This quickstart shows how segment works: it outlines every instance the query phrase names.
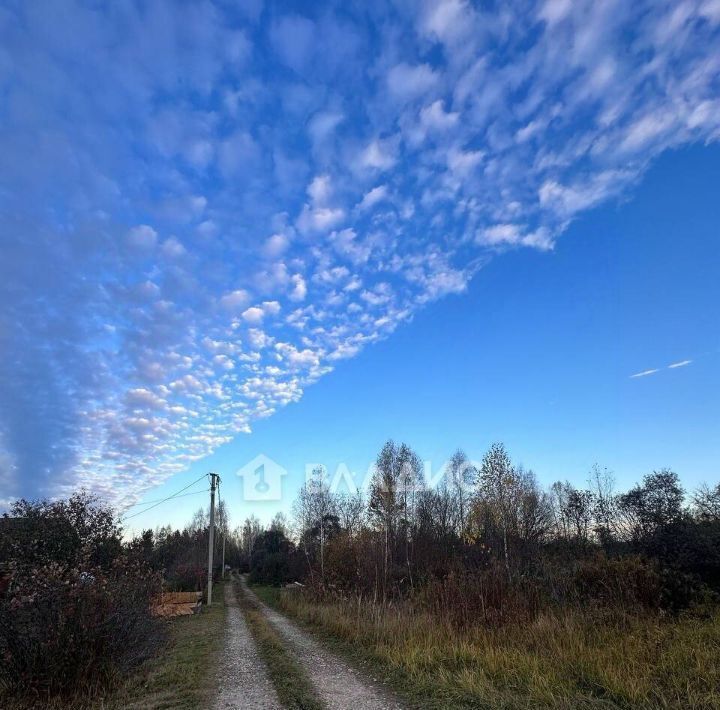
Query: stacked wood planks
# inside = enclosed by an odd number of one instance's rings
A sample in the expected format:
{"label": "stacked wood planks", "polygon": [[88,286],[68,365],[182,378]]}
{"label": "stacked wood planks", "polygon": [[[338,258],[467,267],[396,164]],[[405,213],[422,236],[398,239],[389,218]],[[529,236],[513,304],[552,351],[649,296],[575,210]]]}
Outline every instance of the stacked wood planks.
{"label": "stacked wood planks", "polygon": [[162,594],[156,599],[152,609],[154,616],[171,617],[191,615],[200,611],[201,606],[202,592],[168,592]]}

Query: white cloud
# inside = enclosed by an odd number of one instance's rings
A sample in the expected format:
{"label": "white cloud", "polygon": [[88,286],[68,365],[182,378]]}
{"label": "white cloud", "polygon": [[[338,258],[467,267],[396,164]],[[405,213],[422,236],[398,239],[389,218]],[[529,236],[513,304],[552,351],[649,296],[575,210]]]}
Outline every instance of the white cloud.
{"label": "white cloud", "polygon": [[266,316],[271,315],[269,316],[277,315],[281,309],[280,304],[276,301],[266,301],[261,304],[249,308],[242,312],[242,317],[247,323],[254,324],[260,324]]}
{"label": "white cloud", "polygon": [[447,157],[447,162],[448,166],[452,172],[462,176],[466,176],[476,168],[482,161],[485,153],[481,150],[466,150],[452,149]]}
{"label": "white cloud", "polygon": [[381,141],[376,139],[370,142],[362,152],[359,159],[359,163],[361,167],[382,170],[387,170],[393,167],[396,162],[394,146],[391,141]]}
{"label": "white cloud", "polygon": [[478,236],[480,243],[489,245],[508,244],[517,244],[521,238],[521,230],[516,224],[499,224],[484,229]]}
{"label": "white cloud", "polygon": [[720,0],[704,0],[699,10],[699,14],[715,24],[720,24]]}
{"label": "white cloud", "polygon": [[379,185],[368,191],[357,206],[361,210],[366,210],[371,208],[383,200],[387,199],[388,193],[387,185]]}
{"label": "white cloud", "polygon": [[635,151],[641,148],[667,130],[671,128],[674,122],[674,116],[668,115],[651,114],[642,117],[630,126],[620,146],[621,150],[628,152]]}
{"label": "white cloud", "polygon": [[332,194],[332,184],[329,175],[319,175],[314,178],[307,188],[307,193],[311,200],[313,205],[318,206],[326,205]]}
{"label": "white cloud", "polygon": [[539,18],[543,20],[552,26],[565,19],[570,13],[572,9],[572,0],[544,0],[541,8],[539,12]]}
{"label": "white cloud", "polygon": [[311,202],[306,203],[296,222],[297,227],[302,233],[326,231],[337,225],[346,217],[343,207],[330,205],[334,190],[330,175],[317,175],[307,187],[307,193]]}
{"label": "white cloud", "polygon": [[161,409],[165,406],[166,401],[150,390],[145,388],[136,388],[128,391],[126,397],[130,406],[136,406],[147,407],[155,409]]}
{"label": "white cloud", "polygon": [[400,63],[390,70],[387,77],[388,88],[391,94],[402,101],[411,101],[425,95],[439,83],[439,75],[428,64],[410,65],[406,63]]}
{"label": "white cloud", "polygon": [[[0,378],[0,481],[15,496],[28,474],[52,470],[54,489],[40,476],[31,492],[56,493],[60,485],[84,484],[113,497],[118,489],[134,494],[198,460],[251,423],[298,399],[337,359],[355,356],[367,345],[385,337],[427,303],[450,293],[461,293],[481,264],[510,248],[548,249],[578,213],[628,192],[661,152],[676,147],[720,139],[718,0],[654,4],[558,0],[492,8],[461,0],[431,0],[400,5],[391,14],[373,4],[364,6],[362,23],[353,13],[320,13],[316,19],[255,9],[251,44],[227,3],[177,3],[170,23],[163,2],[128,6],[122,37],[107,11],[68,3],[60,21],[23,3],[6,29],[15,110],[0,115],[0,193],[14,206],[12,220],[0,214],[0,232],[9,245],[0,282],[0,330],[15,333],[6,358],[12,365],[11,377]],[[22,278],[30,270],[69,276],[28,285]],[[30,444],[11,432],[13,416],[30,423]],[[18,297],[30,328],[17,328]]]}
{"label": "white cloud", "polygon": [[293,287],[289,294],[289,299],[295,302],[304,300],[307,294],[307,287],[304,279],[301,274],[294,274],[291,278],[291,280]]}
{"label": "white cloud", "polygon": [[187,251],[176,237],[171,236],[162,243],[161,249],[162,255],[169,259],[177,259],[185,255]]}
{"label": "white cloud", "polygon": [[220,306],[224,309],[231,312],[237,312],[243,308],[248,303],[250,296],[246,290],[242,289],[237,289],[223,295],[220,299]]}
{"label": "white cloud", "polygon": [[327,284],[336,284],[346,279],[350,276],[350,272],[346,266],[336,266],[335,267],[320,270],[314,275],[313,279],[315,282]]}
{"label": "white cloud", "polygon": [[300,231],[305,233],[310,232],[319,232],[331,229],[343,221],[345,214],[344,210],[340,207],[328,207],[312,208],[306,205],[298,219],[297,226]]}
{"label": "white cloud", "polygon": [[264,311],[261,307],[256,306],[246,309],[242,314],[242,316],[245,321],[249,323],[257,324],[261,323],[265,315]]}
{"label": "white cloud", "polygon": [[286,362],[293,368],[310,368],[319,366],[321,353],[316,352],[309,348],[299,349],[290,343],[278,342],[275,347],[282,360]]}
{"label": "white cloud", "polygon": [[276,315],[280,312],[281,308],[280,304],[276,301],[265,301],[262,305],[263,311],[267,314],[272,315]]}
{"label": "white cloud", "polygon": [[682,361],[676,362],[669,365],[668,366],[669,369],[673,369],[687,366],[693,362],[693,361],[688,359]]}
{"label": "white cloud", "polygon": [[426,11],[423,16],[421,22],[422,31],[429,35],[437,37],[440,41],[454,43],[473,31],[473,11],[470,5],[462,0],[434,0],[426,3]]}
{"label": "white cloud", "polygon": [[510,223],[503,223],[494,225],[480,230],[476,237],[477,243],[488,247],[513,246],[524,246],[544,250],[552,249],[553,243],[551,235],[545,228],[541,227],[534,231],[527,232],[523,226]]}
{"label": "white cloud", "polygon": [[543,122],[538,120],[531,120],[528,124],[517,130],[514,138],[520,143],[530,140],[533,136],[538,135],[544,128]]}
{"label": "white cloud", "polygon": [[284,234],[274,234],[267,239],[263,247],[264,254],[271,258],[276,258],[285,252],[289,245],[289,238]]}
{"label": "white cloud", "polygon": [[543,226],[541,226],[535,230],[527,233],[522,237],[521,244],[524,246],[532,247],[544,251],[551,250],[554,246],[554,240],[550,230]]}
{"label": "white cloud", "polygon": [[148,225],[139,225],[129,230],[126,237],[128,244],[132,247],[141,250],[145,250],[152,249],[156,244],[158,237],[157,231]]}
{"label": "white cloud", "polygon": [[353,228],[348,228],[343,230],[332,232],[330,236],[330,241],[338,254],[344,258],[348,259],[355,264],[360,264],[366,261],[369,257],[372,251],[371,245],[358,239],[357,233]]}
{"label": "white cloud", "polygon": [[446,112],[444,109],[444,101],[438,100],[420,110],[420,122],[423,127],[429,130],[440,131],[446,131],[452,129],[457,125],[460,115],[458,112]]}
{"label": "white cloud", "polygon": [[553,180],[549,180],[542,184],[539,190],[539,199],[542,206],[552,209],[559,216],[563,219],[570,217],[595,205],[617,192],[631,178],[631,173],[620,170],[607,170],[594,175],[591,179],[572,185],[563,185]]}
{"label": "white cloud", "polygon": [[314,144],[318,144],[325,141],[334,134],[337,128],[344,119],[344,115],[338,111],[322,111],[315,114],[310,121],[308,125],[308,132]]}
{"label": "white cloud", "polygon": [[360,293],[360,298],[372,307],[384,306],[392,301],[394,295],[392,287],[386,282],[382,282],[374,287],[373,289],[365,290]]}
{"label": "white cloud", "polygon": [[629,377],[633,378],[639,378],[651,375],[656,373],[660,371],[659,370],[658,367],[654,369],[650,369],[639,372],[634,374]]}
{"label": "white cloud", "polygon": [[217,234],[218,230],[217,224],[212,220],[205,220],[198,225],[197,230],[198,234],[204,238],[211,238]]}

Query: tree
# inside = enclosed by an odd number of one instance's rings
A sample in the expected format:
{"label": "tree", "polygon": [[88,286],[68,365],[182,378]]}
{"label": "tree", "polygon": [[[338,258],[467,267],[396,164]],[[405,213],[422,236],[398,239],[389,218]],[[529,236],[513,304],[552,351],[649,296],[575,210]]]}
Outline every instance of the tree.
{"label": "tree", "polygon": [[255,542],[255,549],[251,560],[250,579],[253,583],[260,583],[276,585],[281,585],[291,580],[292,574],[292,564],[294,549],[293,544],[280,529],[268,529],[260,534]]}
{"label": "tree", "polygon": [[614,478],[613,473],[596,465],[591,470],[589,482],[593,495],[594,504],[593,515],[595,523],[594,531],[598,539],[606,550],[612,545],[616,534],[617,500],[614,491]]}
{"label": "tree", "polygon": [[448,469],[449,484],[453,493],[454,505],[456,509],[455,524],[458,535],[461,539],[465,539],[470,494],[469,489],[473,481],[478,478],[478,473],[463,450],[459,449],[451,457]]}
{"label": "tree", "polygon": [[241,542],[242,554],[249,566],[254,551],[257,539],[262,532],[262,527],[258,519],[255,515],[250,515],[243,523],[241,534]]}
{"label": "tree", "polygon": [[383,539],[383,597],[386,597],[388,573],[393,561],[392,554],[394,546],[399,515],[403,508],[403,503],[398,494],[400,471],[398,459],[398,448],[392,440],[388,440],[379,453],[376,462],[370,488],[369,513],[375,521],[379,523]]}
{"label": "tree", "polygon": [[577,489],[567,481],[554,483],[551,488],[553,499],[557,535],[565,540],[571,541],[583,547],[587,546],[590,540],[590,534],[593,517],[594,496],[590,490]]}
{"label": "tree", "polygon": [[359,532],[364,520],[365,514],[365,502],[361,491],[358,490],[355,494],[338,494],[336,497],[336,507],[337,513],[341,527],[345,530],[349,537],[354,537]]}
{"label": "tree", "polygon": [[215,525],[218,531],[221,535],[226,536],[229,530],[229,517],[225,500],[221,500],[217,507],[215,519]]}
{"label": "tree", "polygon": [[283,533],[287,538],[289,534],[289,526],[288,522],[287,517],[283,512],[280,511],[276,513],[271,522],[270,527],[271,530],[276,530]]}
{"label": "tree", "polygon": [[399,468],[398,485],[402,509],[401,525],[405,552],[405,562],[411,587],[414,587],[411,559],[412,540],[417,493],[423,488],[423,472],[422,463],[419,457],[410,447],[403,443],[397,453],[397,464]]}
{"label": "tree", "polygon": [[644,476],[642,485],[635,487],[620,497],[619,502],[627,540],[636,550],[654,558],[671,567],[684,568],[693,567],[697,564],[690,559],[696,558],[697,541],[691,541],[698,531],[691,523],[690,514],[684,509],[684,491],[676,474],[668,469],[663,469]]}
{"label": "tree", "polygon": [[516,493],[517,483],[515,472],[510,458],[504,446],[499,443],[494,443],[483,458],[479,472],[478,479],[480,490],[494,523],[498,526],[502,540],[503,556],[507,573],[510,577],[509,547],[508,542],[513,502]]}
{"label": "tree", "polygon": [[113,510],[87,491],[83,490],[64,500],[51,501],[47,500],[33,501],[21,499],[14,502],[11,508],[11,516],[4,516],[3,521],[8,530],[0,536],[0,559],[21,559],[29,564],[36,562],[41,565],[45,561],[75,561],[82,555],[86,555],[89,562],[106,567],[119,555],[121,546],[121,530]]}
{"label": "tree", "polygon": [[620,506],[625,516],[627,531],[633,541],[641,543],[650,539],[658,533],[682,519],[683,511],[684,491],[680,484],[677,474],[668,469],[661,469],[645,476],[641,485],[635,487],[620,497]]}
{"label": "tree", "polygon": [[693,513],[697,519],[706,522],[712,522],[716,523],[720,522],[720,483],[713,488],[704,483],[698,489],[693,496]]}
{"label": "tree", "polygon": [[209,525],[209,512],[202,507],[200,507],[195,513],[187,527],[187,530],[191,533],[193,533],[205,530]]}
{"label": "tree", "polygon": [[548,495],[541,490],[534,473],[530,470],[526,471],[519,466],[515,471],[515,476],[518,484],[519,494],[517,498],[519,506],[517,513],[517,533],[520,544],[527,551],[534,549],[543,540],[551,528],[552,520],[552,513]]}
{"label": "tree", "polygon": [[565,508],[563,512],[566,518],[569,522],[572,537],[582,545],[586,545],[589,541],[589,535],[592,521],[593,501],[593,494],[587,490],[576,489],[566,482],[567,492],[565,503]]}
{"label": "tree", "polygon": [[320,568],[320,577],[323,584],[325,579],[325,551],[330,532],[337,532],[339,525],[336,509],[335,498],[331,492],[326,480],[326,473],[324,467],[316,467],[309,478],[301,489],[294,507],[294,514],[299,537],[312,577],[313,573],[312,560],[317,545]]}

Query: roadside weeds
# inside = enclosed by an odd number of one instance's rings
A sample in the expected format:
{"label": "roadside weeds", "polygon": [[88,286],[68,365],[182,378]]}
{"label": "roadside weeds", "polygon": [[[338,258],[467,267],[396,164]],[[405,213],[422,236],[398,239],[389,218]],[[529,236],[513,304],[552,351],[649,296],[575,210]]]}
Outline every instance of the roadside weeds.
{"label": "roadside weeds", "polygon": [[129,709],[146,710],[194,710],[199,707],[209,707],[215,690],[215,668],[222,650],[227,610],[224,601],[223,582],[215,584],[212,607],[204,609],[197,615],[179,617],[168,620],[170,638],[165,651],[147,663],[107,704],[92,706],[121,710]]}

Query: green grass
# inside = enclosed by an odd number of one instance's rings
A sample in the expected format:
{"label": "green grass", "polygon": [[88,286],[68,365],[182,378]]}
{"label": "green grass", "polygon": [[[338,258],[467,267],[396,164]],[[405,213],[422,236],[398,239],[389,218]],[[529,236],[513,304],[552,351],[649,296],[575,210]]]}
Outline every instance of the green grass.
{"label": "green grass", "polygon": [[335,649],[366,663],[412,703],[423,708],[637,708],[720,708],[720,617],[717,612],[708,618],[685,617],[675,622],[652,617],[588,614],[572,611],[545,614],[532,623],[489,629],[479,626],[461,630],[437,618],[402,607],[385,608],[353,603],[311,603],[300,594],[258,587],[258,595],[332,642]]}
{"label": "green grass", "polygon": [[256,602],[244,593],[241,589],[237,587],[239,603],[260,655],[267,667],[270,678],[284,707],[294,710],[321,710],[325,707],[316,692],[309,678],[301,666],[293,657],[278,634],[265,617]]}
{"label": "green grass", "polygon": [[144,665],[103,707],[128,709],[159,710],[165,709],[192,710],[202,707],[208,707],[215,688],[215,674],[218,659],[222,650],[226,615],[223,583],[218,583],[214,589],[212,607],[203,609],[202,613],[168,620],[169,638],[167,645],[158,656]]}

